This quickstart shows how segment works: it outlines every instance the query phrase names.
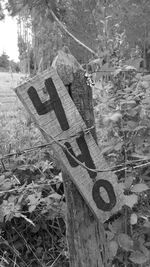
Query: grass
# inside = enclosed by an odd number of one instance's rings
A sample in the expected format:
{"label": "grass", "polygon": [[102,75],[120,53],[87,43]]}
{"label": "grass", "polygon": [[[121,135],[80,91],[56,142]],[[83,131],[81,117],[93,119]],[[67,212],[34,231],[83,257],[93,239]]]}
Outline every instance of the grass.
{"label": "grass", "polygon": [[21,79],[25,76],[22,74],[16,73],[0,72],[0,114],[4,112],[5,113],[9,112],[13,112],[17,110],[17,109],[20,105],[20,103],[14,91],[12,90],[20,83]]}
{"label": "grass", "polygon": [[42,138],[40,132],[32,124],[32,126],[28,123],[30,120],[29,116],[22,105],[22,104],[13,90],[16,86],[20,84],[21,80],[25,78],[23,74],[0,72],[0,133],[1,131],[0,138],[0,156],[13,152],[19,149],[19,150],[31,147],[34,145],[38,145]]}

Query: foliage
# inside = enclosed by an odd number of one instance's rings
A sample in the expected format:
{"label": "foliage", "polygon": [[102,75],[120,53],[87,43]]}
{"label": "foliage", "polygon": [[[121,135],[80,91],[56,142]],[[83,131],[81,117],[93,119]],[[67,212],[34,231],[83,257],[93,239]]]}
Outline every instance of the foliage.
{"label": "foliage", "polygon": [[1,238],[0,255],[0,260],[1,266],[14,266],[14,264],[21,266],[42,266],[51,265],[56,259],[56,266],[60,266],[59,263],[66,267],[68,261],[65,232],[65,214],[66,210],[61,173],[52,160],[52,155],[49,148],[33,150],[27,153],[20,153],[26,148],[31,148],[44,143],[37,129],[32,125],[27,126],[25,118],[21,109],[17,114],[1,114],[1,119],[0,152],[2,157],[6,154],[17,152],[16,156],[1,159],[0,188],[0,234]]}
{"label": "foliage", "polygon": [[4,14],[2,4],[0,1],[0,20],[3,20],[4,18]]}
{"label": "foliage", "polygon": [[18,72],[20,71],[19,64],[13,61],[14,60],[9,60],[9,56],[4,52],[3,52],[0,57],[0,67],[1,71],[9,71],[11,69],[12,72]]}
{"label": "foliage", "polygon": [[[19,14],[22,18],[26,18],[26,13],[30,14],[33,34],[34,36],[33,41],[34,39],[33,45],[36,51],[35,56],[37,62],[37,66],[39,65],[40,59],[44,57],[43,62],[48,65],[47,59],[47,55],[52,54],[51,58],[62,45],[67,45],[72,53],[79,61],[83,63],[89,59],[92,55],[81,46],[73,40],[58,26],[51,13],[51,10],[59,20],[64,24],[71,34],[72,34],[87,46],[88,46],[97,52],[98,48],[98,42],[97,37],[100,36],[101,32],[97,32],[102,28],[100,27],[98,28],[96,19],[99,20],[99,16],[98,18],[94,17],[97,10],[98,1],[93,1],[89,0],[83,1],[78,1],[70,0],[66,1],[62,0],[58,1],[50,0],[52,1],[21,1],[9,0],[7,3],[7,7],[11,15]],[[39,60],[38,55],[40,58]]]}
{"label": "foliage", "polygon": [[25,1],[8,0],[6,6],[12,16],[17,14],[25,19],[28,17],[32,31],[34,36],[33,47],[35,51],[34,57],[35,63],[35,72],[37,70],[42,58],[44,70],[52,60],[56,53],[56,51],[62,47],[62,45],[67,45],[72,53],[80,62],[85,63],[93,56],[72,39],[58,26],[51,13],[51,10],[56,16],[75,37],[89,47],[93,49],[98,56],[107,58],[110,57],[116,58],[129,57],[131,51],[137,47],[139,47],[142,57],[145,58],[145,67],[149,70],[149,28],[148,26],[150,22],[149,15],[150,4],[148,0],[141,1],[129,0],[124,0],[120,1],[116,0],[107,1],[89,0],[82,1],[66,0],[48,0],[43,1],[39,0]]}
{"label": "foliage", "polygon": [[124,183],[124,192],[126,200],[126,205],[120,213],[112,218],[105,224],[105,228],[108,235],[107,239],[112,242],[109,243],[110,251],[115,266],[124,266],[124,261],[130,265],[130,262],[137,264],[146,264],[142,266],[149,266],[150,260],[149,241],[150,237],[149,232],[149,220],[150,216],[149,211],[150,194],[149,161],[149,156],[150,152],[149,145],[149,93],[150,79],[149,75],[143,76],[143,74],[137,72],[135,68],[128,66],[123,66],[115,70],[111,81],[102,83],[97,82],[94,89],[95,99],[95,110],[97,118],[97,124],[100,132],[102,132],[101,137],[101,146],[103,146],[102,153],[113,167],[118,177],[118,182]]}
{"label": "foliage", "polygon": [[[149,107],[150,97],[149,93],[150,77],[137,72],[135,68],[124,65],[124,61],[129,58],[143,56],[145,60],[144,68],[150,70],[149,43],[149,12],[150,6],[149,1],[122,0],[94,1],[67,0],[55,1],[28,0],[24,1],[9,0],[7,7],[12,15],[18,14],[25,19],[28,14],[34,36],[33,41],[33,47],[29,47],[29,43],[19,36],[19,44],[20,54],[26,53],[30,58],[35,71],[42,70],[48,67],[56,53],[63,45],[67,45],[80,62],[89,60],[92,56],[71,39],[66,34],[57,24],[52,15],[51,10],[72,34],[96,52],[98,56],[98,68],[100,72],[99,79],[108,71],[116,69],[114,73],[107,76],[107,80],[99,81],[97,77],[94,89],[95,99],[94,98],[96,121],[98,128],[97,132],[101,140],[102,152],[118,176],[118,182],[123,185],[125,204],[122,210],[111,218],[105,224],[109,253],[113,266],[135,266],[142,263],[144,267],[150,266],[150,215],[149,211],[150,195],[149,191],[150,183],[149,157],[150,151]],[[61,174],[53,165],[49,152],[44,152],[44,159],[41,151],[31,155],[19,155],[14,160],[2,161],[0,181],[1,191],[1,202],[0,206],[1,216],[3,248],[1,254],[2,264],[7,266],[12,261],[25,267],[20,258],[33,266],[51,264],[57,259],[67,259],[64,221],[65,207],[64,195],[58,192],[62,185]],[[1,118],[1,154],[25,148],[27,144],[31,147],[42,141],[37,138],[38,134],[35,127],[26,128],[24,122],[17,122],[15,126],[13,119],[8,127],[7,119]],[[11,229],[11,238],[7,228]],[[28,236],[26,228],[30,231]],[[55,228],[60,231],[55,233]],[[18,123],[22,126],[17,128]],[[20,241],[24,239],[24,244]],[[13,251],[9,248],[13,246]],[[42,239],[44,234],[44,241]]]}
{"label": "foliage", "polygon": [[0,68],[4,68],[2,69],[8,70],[9,68],[9,57],[4,51],[0,57]]}
{"label": "foliage", "polygon": [[34,46],[33,51],[34,55],[34,59],[36,66],[36,71],[39,69],[43,70],[47,68],[51,65],[53,59],[56,55],[57,51],[62,47],[62,41],[61,32],[57,26],[56,23],[52,23],[51,21],[47,19],[47,16],[39,18],[41,19],[39,21],[38,10],[34,10],[33,14],[33,18],[32,27],[34,35],[33,40]]}
{"label": "foliage", "polygon": [[[32,42],[34,54],[34,71],[37,71],[42,60],[42,69],[47,68],[56,54],[57,51],[64,45],[68,46],[72,54],[76,57],[79,62],[84,63],[93,57],[93,55],[87,51],[70,37],[66,33],[63,29],[59,27],[51,12],[52,11],[59,20],[66,28],[73,35],[80,41],[97,53],[97,57],[104,58],[107,62],[110,57],[113,61],[122,57],[129,58],[132,48],[133,50],[138,45],[144,58],[144,54],[146,59],[146,68],[149,69],[148,56],[148,27],[144,25],[149,25],[149,2],[145,0],[144,3],[140,1],[128,0],[119,1],[117,0],[106,1],[90,0],[81,1],[67,0],[69,1],[63,0],[53,1],[55,0],[43,1],[39,0],[25,1],[7,0],[7,8],[11,15],[19,14],[21,20],[26,21],[33,33],[33,42]],[[19,43],[21,47],[22,41],[20,38]],[[26,38],[22,42],[27,42]]]}
{"label": "foliage", "polygon": [[20,72],[20,68],[19,63],[15,62],[14,60],[10,60],[9,63],[10,68],[12,72],[16,72],[16,73]]}
{"label": "foliage", "polygon": [[138,46],[140,50],[145,61],[145,66],[148,71],[150,68],[149,61],[150,57],[149,52],[149,29],[150,21],[149,16],[150,6],[150,2],[147,0],[142,1],[128,0],[124,0],[120,1],[116,0],[111,0],[113,1],[105,1],[107,2],[106,6],[107,14],[111,17],[110,20],[111,25],[117,25],[117,27],[119,27],[120,32],[125,32],[128,42],[130,51],[137,46]]}

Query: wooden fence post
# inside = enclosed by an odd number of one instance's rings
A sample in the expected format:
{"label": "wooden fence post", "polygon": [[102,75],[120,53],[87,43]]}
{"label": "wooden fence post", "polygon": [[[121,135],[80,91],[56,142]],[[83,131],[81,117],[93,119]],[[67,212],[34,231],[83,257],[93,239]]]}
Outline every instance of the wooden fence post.
{"label": "wooden fence post", "polygon": [[[65,190],[65,194],[67,203],[67,238],[69,250],[70,258],[70,267],[108,267],[110,263],[109,263],[107,246],[105,238],[105,233],[104,229],[103,224],[96,220],[77,189],[69,177],[68,174],[64,173],[63,176]],[[65,54],[62,50],[58,55],[54,62],[53,67],[55,67],[61,79],[67,88],[72,99],[86,124],[88,128],[92,127],[94,124],[94,115],[92,101],[92,89],[87,84],[85,76],[85,72],[77,62],[73,56],[69,54]],[[94,138],[96,141],[96,136],[95,129],[92,129],[91,131]]]}
{"label": "wooden fence post", "polygon": [[[91,128],[94,124],[94,118],[92,106],[92,91],[86,80],[84,71],[79,64],[71,54],[67,52],[61,51],[55,59],[52,67],[17,87],[15,91],[19,98],[48,143],[50,143],[56,157],[58,158],[64,173],[64,181],[67,204],[67,233],[70,256],[71,267],[106,267],[110,266],[108,246],[107,245],[103,223],[120,210],[125,203],[122,185],[118,183],[116,175],[110,170],[97,145],[93,137],[96,136],[94,131],[92,137]],[[105,189],[100,191],[101,187]]]}

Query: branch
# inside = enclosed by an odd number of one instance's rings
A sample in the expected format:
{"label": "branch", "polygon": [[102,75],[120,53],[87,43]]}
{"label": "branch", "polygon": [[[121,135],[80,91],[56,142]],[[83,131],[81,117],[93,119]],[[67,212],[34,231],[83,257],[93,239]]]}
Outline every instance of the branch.
{"label": "branch", "polygon": [[97,57],[98,57],[98,54],[93,50],[87,46],[79,40],[72,34],[67,29],[63,24],[57,17],[49,6],[47,2],[46,0],[46,2],[47,6],[49,10],[49,11],[54,19],[63,30],[75,41],[80,45],[90,52],[91,53]]}

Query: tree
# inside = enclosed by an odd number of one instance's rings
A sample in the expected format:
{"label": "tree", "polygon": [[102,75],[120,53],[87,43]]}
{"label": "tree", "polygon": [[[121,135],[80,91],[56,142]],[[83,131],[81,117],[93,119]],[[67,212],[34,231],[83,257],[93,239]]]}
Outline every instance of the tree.
{"label": "tree", "polygon": [[10,69],[9,68],[9,57],[4,51],[0,57],[0,67],[6,70]]}
{"label": "tree", "polygon": [[113,1],[108,1],[107,10],[108,14],[111,15],[111,24],[114,25],[118,25],[121,32],[125,31],[126,36],[128,41],[130,51],[138,45],[141,51],[141,54],[144,59],[145,67],[148,70],[150,70],[150,55],[149,51],[150,43],[150,33],[149,29],[150,23],[150,19],[149,15],[150,11],[150,2],[147,0],[141,1],[143,0],[124,0],[120,1],[116,0],[111,0]]}
{"label": "tree", "polygon": [[0,20],[3,20],[5,16],[4,13],[4,11],[2,5],[2,0],[0,2]]}
{"label": "tree", "polygon": [[[26,8],[29,10],[32,15],[32,19],[34,31],[34,35],[36,50],[36,55],[40,55],[41,58],[43,53],[46,60],[48,54],[54,55],[53,51],[59,49],[58,43],[62,45],[63,44],[68,46],[72,54],[82,63],[87,61],[97,54],[97,56],[101,55],[104,50],[108,50],[112,45],[112,51],[114,48],[113,46],[118,37],[114,35],[114,30],[120,34],[124,33],[127,37],[129,45],[129,52],[137,45],[139,46],[142,52],[142,55],[145,59],[145,66],[148,70],[150,68],[149,59],[149,29],[150,21],[149,17],[150,7],[150,2],[147,0],[121,0],[123,1],[115,0],[100,1],[96,0],[93,1],[89,0],[82,1],[78,0],[60,0],[56,1],[52,0],[44,0],[46,1],[38,0],[30,1],[28,0],[24,1],[8,0],[7,7],[11,14],[14,15]],[[67,30],[65,33],[64,29],[66,29],[77,39],[90,48],[89,50],[87,50],[81,46],[70,35],[69,37]],[[51,34],[54,30],[54,34],[49,39],[49,33],[47,37],[45,33],[49,29],[51,29]],[[60,23],[58,31],[58,24],[56,18],[61,22],[64,28],[60,27]],[[55,40],[53,43],[56,48],[52,45],[53,37]],[[50,46],[52,50],[48,53],[48,50]],[[92,55],[90,49],[96,53]],[[40,48],[44,46],[44,52]],[[43,28],[42,32],[40,34],[41,28]],[[38,59],[37,66],[40,60]],[[38,23],[36,22],[38,17]],[[56,41],[58,37],[58,42]],[[130,53],[128,53],[128,58]]]}
{"label": "tree", "polygon": [[17,63],[12,60],[9,62],[9,65],[11,69],[12,72],[17,72],[17,74],[20,70],[19,63]]}
{"label": "tree", "polygon": [[[142,1],[138,1],[130,0],[125,6],[126,14],[124,14],[122,24],[124,24],[126,28],[126,33],[130,43],[132,47],[136,45],[137,44],[141,48],[143,59],[144,57],[144,63],[145,67],[149,72],[150,70],[150,54],[149,50],[150,46],[150,33],[149,29],[150,25],[150,16],[149,18],[150,10],[150,2],[146,0]],[[131,25],[129,28],[129,24]],[[130,5],[130,10],[129,8]]]}
{"label": "tree", "polygon": [[[54,45],[56,46],[54,50],[57,50],[57,47],[60,48],[60,44],[68,45],[72,53],[76,56],[78,60],[84,62],[88,60],[92,55],[90,49],[96,47],[96,36],[97,36],[94,18],[92,14],[96,2],[95,0],[93,6],[93,1],[87,0],[82,3],[79,1],[74,1],[70,0],[66,1],[62,0],[57,2],[53,0],[49,1],[22,1],[18,2],[14,0],[8,0],[7,7],[11,15],[20,14],[26,7],[30,12],[32,22],[34,37],[34,44],[39,46],[40,51],[41,50],[39,42],[42,40],[41,44],[42,49],[46,42],[50,48],[54,36]],[[74,40],[69,37],[71,35],[80,41],[80,45]],[[81,44],[85,44],[85,46],[89,47],[89,52],[85,48],[82,48]],[[53,36],[49,37],[49,30],[52,34],[54,30]],[[68,29],[70,35],[63,29]],[[63,27],[60,27],[60,23],[56,22],[61,22]],[[48,34],[45,37],[45,31]],[[35,54],[41,54],[41,51],[39,52]],[[57,27],[59,23],[59,28]],[[75,21],[79,21],[78,23]]]}

